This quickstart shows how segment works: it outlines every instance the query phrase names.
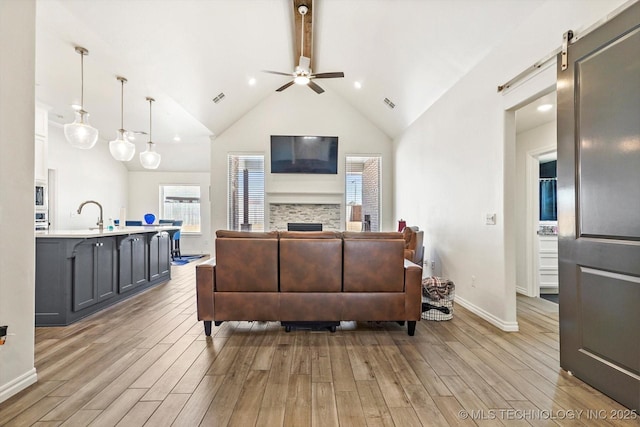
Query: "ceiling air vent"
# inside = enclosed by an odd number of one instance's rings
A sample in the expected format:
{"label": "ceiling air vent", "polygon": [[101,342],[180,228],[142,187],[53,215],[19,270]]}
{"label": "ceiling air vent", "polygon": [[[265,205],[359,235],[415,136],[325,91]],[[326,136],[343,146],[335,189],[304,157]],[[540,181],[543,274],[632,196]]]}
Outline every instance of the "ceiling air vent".
{"label": "ceiling air vent", "polygon": [[222,93],[218,94],[214,99],[213,97],[213,102],[217,104],[218,103],[222,101],[225,97],[225,94],[221,92]]}
{"label": "ceiling air vent", "polygon": [[386,103],[388,107],[392,109],[395,108],[395,104],[390,100],[387,98],[385,98],[384,101],[385,105]]}

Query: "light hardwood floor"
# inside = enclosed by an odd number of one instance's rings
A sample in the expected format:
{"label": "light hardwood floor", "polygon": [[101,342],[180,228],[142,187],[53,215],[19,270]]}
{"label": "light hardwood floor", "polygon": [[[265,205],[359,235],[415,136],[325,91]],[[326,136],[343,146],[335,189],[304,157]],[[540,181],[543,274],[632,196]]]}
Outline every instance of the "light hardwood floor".
{"label": "light hardwood floor", "polygon": [[202,324],[196,321],[195,292],[195,263],[174,267],[172,281],[68,327],[37,328],[35,356],[39,382],[0,405],[0,425],[15,426],[199,426],[340,426],[439,426],[478,425],[482,426],[559,425],[640,425],[638,420],[616,421],[612,416],[625,414],[622,406],[559,369],[557,305],[543,300],[518,297],[519,333],[504,333],[457,305],[453,320],[446,322],[419,321],[414,338],[396,323],[343,323],[336,333],[303,331],[286,332],[275,322],[228,322],[214,328],[211,339],[204,336]]}

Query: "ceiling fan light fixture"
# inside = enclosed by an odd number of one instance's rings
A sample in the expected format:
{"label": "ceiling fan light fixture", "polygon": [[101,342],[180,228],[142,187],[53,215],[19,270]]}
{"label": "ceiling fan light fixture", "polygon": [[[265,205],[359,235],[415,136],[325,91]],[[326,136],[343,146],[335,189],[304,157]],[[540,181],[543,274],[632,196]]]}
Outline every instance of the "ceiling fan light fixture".
{"label": "ceiling fan light fixture", "polygon": [[116,139],[109,142],[109,149],[113,158],[119,161],[130,161],[133,157],[135,153],[135,145],[129,141],[125,134],[127,133],[123,125],[123,88],[128,79],[118,76],[117,80],[121,82],[121,125],[117,132],[118,132]]}
{"label": "ceiling fan light fixture", "polygon": [[81,103],[72,107],[75,111],[75,115],[74,122],[69,124],[64,124],[64,134],[69,144],[76,148],[85,149],[91,149],[96,144],[98,137],[98,130],[90,125],[88,119],[89,113],[82,108],[84,104],[83,97],[84,90],[83,79],[84,74],[83,69],[83,64],[84,56],[89,54],[88,50],[76,45],[75,50],[81,57]]}
{"label": "ceiling fan light fixture", "polygon": [[300,85],[307,85],[310,81],[309,77],[305,75],[299,75],[294,78],[294,83]]}

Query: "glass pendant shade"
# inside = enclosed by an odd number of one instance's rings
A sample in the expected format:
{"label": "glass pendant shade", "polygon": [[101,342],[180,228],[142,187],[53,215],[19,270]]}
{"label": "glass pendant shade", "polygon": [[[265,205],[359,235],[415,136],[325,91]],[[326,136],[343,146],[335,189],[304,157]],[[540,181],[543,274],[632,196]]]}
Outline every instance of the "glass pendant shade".
{"label": "glass pendant shade", "polygon": [[143,167],[147,169],[157,169],[161,161],[161,155],[153,150],[153,142],[149,142],[147,150],[141,153],[140,154],[140,161]]}
{"label": "glass pendant shade", "polygon": [[82,149],[89,149],[93,148],[97,141],[98,137],[98,130],[91,126],[88,121],[88,113],[81,110],[75,112],[75,119],[73,123],[67,124],[64,125],[64,136],[71,146]]}
{"label": "glass pendant shade", "polygon": [[116,139],[109,142],[109,148],[110,152],[114,159],[121,161],[130,161],[133,157],[135,153],[135,145],[129,141],[125,136],[125,132],[122,130],[118,130],[118,135]]}

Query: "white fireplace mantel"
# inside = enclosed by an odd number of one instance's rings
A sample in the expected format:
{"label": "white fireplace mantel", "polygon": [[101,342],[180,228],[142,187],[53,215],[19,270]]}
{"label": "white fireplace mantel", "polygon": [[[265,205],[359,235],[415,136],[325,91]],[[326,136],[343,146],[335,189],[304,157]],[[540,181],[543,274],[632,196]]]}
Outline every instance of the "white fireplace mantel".
{"label": "white fireplace mantel", "polygon": [[342,205],[344,201],[344,192],[267,192],[266,195],[268,204],[337,204]]}

